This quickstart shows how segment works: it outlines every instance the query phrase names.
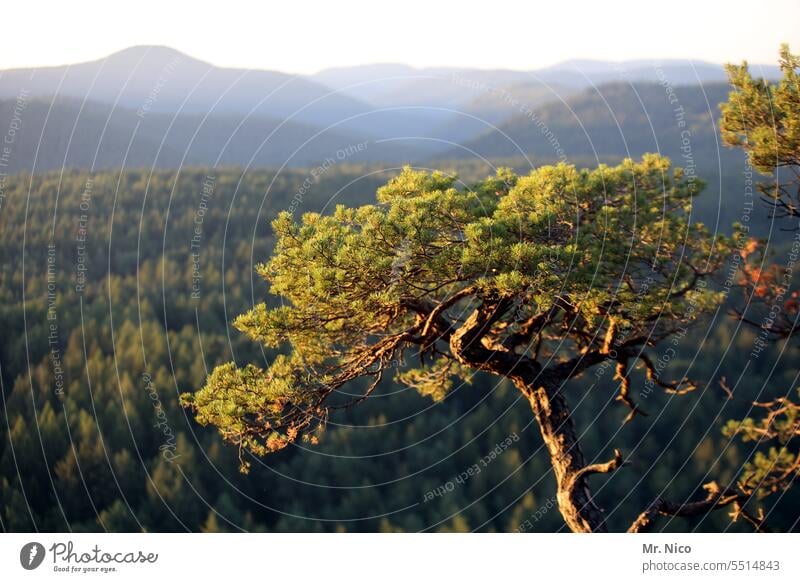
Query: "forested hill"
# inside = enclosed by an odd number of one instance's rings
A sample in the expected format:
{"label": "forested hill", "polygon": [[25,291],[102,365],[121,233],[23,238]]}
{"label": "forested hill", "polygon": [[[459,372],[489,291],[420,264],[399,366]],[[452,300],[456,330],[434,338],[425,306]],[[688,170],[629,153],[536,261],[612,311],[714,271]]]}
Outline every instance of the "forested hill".
{"label": "forested hill", "polygon": [[468,158],[479,156],[492,159],[526,155],[537,161],[616,159],[639,156],[646,152],[659,152],[685,164],[691,159],[705,168],[715,167],[720,157],[731,159],[730,151],[723,148],[718,137],[716,122],[719,116],[719,104],[727,99],[730,88],[724,83],[674,86],[656,83],[613,83],[584,90],[563,100],[553,100],[529,110],[521,103],[512,117],[491,130],[445,153],[443,157]]}
{"label": "forested hill", "polygon": [[334,126],[323,128],[296,121],[289,121],[253,115],[211,112],[207,115],[146,112],[89,101],[64,98],[52,102],[40,99],[0,101],[0,127],[14,127],[8,165],[2,169],[9,173],[21,171],[40,172],[70,168],[99,170],[117,168],[177,168],[183,166],[232,165],[258,167],[312,167],[330,158],[355,163],[408,159],[414,155],[411,146],[388,142],[378,143],[372,135],[347,131]]}
{"label": "forested hill", "polygon": [[[527,531],[556,531],[564,523],[554,506],[551,467],[527,403],[505,383],[479,376],[438,403],[386,381],[365,404],[337,414],[319,447],[293,447],[254,463],[249,476],[240,475],[236,447],[224,445],[215,429],[201,429],[178,404],[178,394],[199,389],[213,365],[226,361],[262,363],[273,359],[229,326],[234,316],[269,296],[263,282],[254,276],[254,264],[266,259],[274,246],[268,222],[281,210],[305,211],[374,201],[375,191],[391,174],[338,164],[312,180],[306,170],[284,172],[188,171],[69,172],[4,178],[0,203],[0,377],[2,384],[0,435],[0,529],[7,531],[219,531],[224,530],[317,531],[515,531],[527,522]],[[571,383],[567,395],[581,424],[591,427],[580,439],[590,458],[609,456],[602,444],[612,441],[628,454],[633,468],[615,478],[615,492],[601,489],[597,498],[609,508],[625,492],[626,506],[637,512],[660,493],[680,499],[692,497],[722,453],[726,462],[713,470],[726,483],[751,451],[732,444],[719,431],[724,420],[746,414],[748,397],[772,374],[769,386],[783,389],[792,381],[790,365],[773,370],[774,356],[768,351],[746,368],[735,347],[752,345],[753,334],[745,327],[736,334],[731,352],[732,323],[725,317],[705,341],[702,360],[694,360],[701,337],[684,341],[669,365],[679,371],[688,369],[709,388],[678,398],[656,392],[645,402],[652,415],[622,428],[623,407],[606,408],[618,389],[610,376]],[[788,531],[797,513],[796,497],[786,495],[772,514],[775,527]],[[735,379],[743,371],[735,402],[727,403],[715,384],[720,374]],[[716,531],[730,524],[723,511],[690,527]],[[628,525],[635,515],[616,510],[609,518],[613,530]],[[674,431],[684,422],[707,429]],[[609,422],[590,422],[603,410]],[[667,526],[685,531],[686,522]]]}
{"label": "forested hill", "polygon": [[[710,178],[730,173],[724,166],[733,159],[718,144],[715,120],[728,91],[721,66],[641,63],[573,63],[537,72],[446,69],[418,70],[406,67],[356,67],[301,77],[270,71],[242,71],[220,68],[163,47],[133,47],[102,60],[65,67],[0,71],[0,130],[14,129],[13,150],[5,172],[44,172],[60,168],[95,169],[230,165],[274,168],[314,166],[350,147],[366,144],[347,160],[352,163],[423,164],[445,160],[518,158],[536,163],[565,159],[589,165],[658,150],[674,158],[691,154],[681,165],[695,164]],[[760,68],[763,74],[774,75],[774,68]]]}

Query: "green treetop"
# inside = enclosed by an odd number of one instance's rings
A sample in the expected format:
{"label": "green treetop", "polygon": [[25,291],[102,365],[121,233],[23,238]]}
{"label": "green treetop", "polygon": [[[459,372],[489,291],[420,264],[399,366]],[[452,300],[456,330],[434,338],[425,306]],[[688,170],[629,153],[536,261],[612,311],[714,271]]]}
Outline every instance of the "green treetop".
{"label": "green treetop", "polygon": [[727,145],[743,148],[752,166],[763,174],[773,176],[773,180],[758,185],[777,216],[800,218],[800,131],[800,79],[797,72],[800,67],[800,57],[791,53],[788,45],[782,45],[780,53],[780,67],[783,77],[777,85],[752,76],[747,64],[727,66],[728,76],[733,89],[727,102],[722,105],[722,117],[720,123],[722,138]]}
{"label": "green treetop", "polygon": [[[458,188],[456,178],[406,169],[377,191],[377,204],[354,208],[338,207],[332,215],[305,214],[298,224],[285,212],[273,222],[278,244],[270,260],[256,268],[282,302],[277,308],[261,303],[235,320],[234,327],[265,346],[282,350],[268,368],[227,364],[215,368],[202,390],[182,397],[201,423],[215,425],[227,441],[258,455],[282,449],[299,438],[315,442],[331,411],[363,400],[388,375],[437,399],[444,399],[455,381],[468,381],[477,370],[510,379],[530,403],[553,463],[561,513],[573,531],[604,530],[604,514],[593,502],[586,479],[591,474],[613,471],[622,463],[619,452],[607,463],[587,464],[566,402],[567,382],[593,366],[614,364],[619,382],[619,399],[633,414],[638,410],[630,391],[630,369],[638,361],[657,385],[680,392],[687,384],[662,382],[647,355],[648,348],[683,329],[722,300],[707,281],[729,255],[730,240],[715,237],[691,219],[692,200],[703,185],[686,177],[663,157],[648,155],[641,160],[584,170],[565,164],[541,167],[520,178],[505,169],[470,188]],[[338,389],[359,378],[370,379],[363,395],[345,398]],[[413,370],[395,365],[398,360],[419,362]]]}
{"label": "green treetop", "polygon": [[[781,80],[776,84],[752,77],[746,63],[727,66],[732,89],[727,102],[722,105],[721,131],[726,144],[744,149],[752,166],[769,178],[758,185],[775,217],[783,217],[790,230],[797,230],[800,216],[800,79],[798,75],[800,57],[791,53],[785,44],[780,51]],[[751,403],[752,416],[728,422],[724,434],[752,443],[750,456],[739,475],[738,489],[742,496],[763,498],[777,493],[781,495],[800,477],[800,455],[796,449],[800,434],[800,406],[795,397],[796,385],[771,400]],[[794,246],[781,263],[770,264],[764,244],[752,238],[740,251],[743,261],[739,279],[745,305],[735,311],[738,318],[758,329],[758,334],[770,341],[790,340],[799,335],[800,291],[791,289],[794,275],[791,265],[796,259]],[[759,529],[763,528],[764,515],[746,516]],[[735,396],[728,390],[730,399]]]}

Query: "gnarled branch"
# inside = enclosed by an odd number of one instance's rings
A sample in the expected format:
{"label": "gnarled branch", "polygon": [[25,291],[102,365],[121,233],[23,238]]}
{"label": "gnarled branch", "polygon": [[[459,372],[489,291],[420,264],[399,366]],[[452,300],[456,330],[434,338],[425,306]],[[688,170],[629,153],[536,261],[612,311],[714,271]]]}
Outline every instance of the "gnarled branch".
{"label": "gnarled branch", "polygon": [[657,497],[634,521],[628,529],[628,533],[640,533],[650,530],[654,525],[655,518],[660,515],[674,517],[697,517],[728,506],[733,506],[732,518],[742,516],[749,522],[757,526],[757,530],[761,531],[763,527],[763,520],[756,517],[745,511],[744,507],[751,498],[752,494],[739,491],[732,487],[721,488],[716,482],[710,482],[703,486],[707,493],[706,498],[702,500],[682,504],[669,501],[661,497]]}

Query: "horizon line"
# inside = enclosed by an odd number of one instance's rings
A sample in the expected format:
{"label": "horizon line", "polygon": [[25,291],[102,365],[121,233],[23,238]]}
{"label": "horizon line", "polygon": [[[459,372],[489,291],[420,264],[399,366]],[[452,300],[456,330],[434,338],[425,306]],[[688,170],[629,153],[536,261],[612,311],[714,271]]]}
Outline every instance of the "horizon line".
{"label": "horizon line", "polygon": [[[134,44],[99,57],[73,62],[50,64],[19,66],[0,68],[0,73],[37,69],[51,69],[76,66],[103,61],[118,55],[138,49],[159,49],[176,53],[196,62],[206,64],[214,68],[239,70],[276,72],[301,77],[313,77],[324,72],[351,69],[386,66],[402,67],[421,72],[442,69],[452,70],[505,71],[522,73],[552,70],[578,63],[617,65],[628,63],[654,64],[656,63],[698,65],[724,67],[729,64],[742,64],[730,62],[719,62],[702,59],[645,57],[621,60],[574,57],[558,61],[552,64],[536,68],[495,67],[439,65],[418,66],[399,61],[380,61],[335,65],[318,69],[310,73],[299,73],[280,68],[255,68],[240,66],[219,65],[204,59],[199,58],[174,47],[163,44]],[[762,63],[743,61],[750,67],[761,69],[778,67],[778,63]],[[582,72],[578,66],[575,71]]]}

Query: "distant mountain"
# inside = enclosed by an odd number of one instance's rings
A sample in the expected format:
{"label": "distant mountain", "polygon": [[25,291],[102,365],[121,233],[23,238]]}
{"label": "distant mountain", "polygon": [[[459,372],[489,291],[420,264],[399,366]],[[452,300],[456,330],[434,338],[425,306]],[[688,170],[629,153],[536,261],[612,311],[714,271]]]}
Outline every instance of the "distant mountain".
{"label": "distant mountain", "polygon": [[[143,115],[170,114],[252,116],[312,125],[338,132],[362,135],[378,140],[423,135],[449,118],[450,113],[399,104],[376,106],[340,91],[336,82],[324,85],[311,78],[272,71],[219,68],[166,47],[140,46],[120,51],[100,60],[65,66],[0,71],[0,100],[14,100],[23,92],[33,99],[47,100],[67,98],[92,101],[136,111]],[[388,72],[384,66],[380,71],[367,67],[362,71],[356,70],[345,73],[355,81]],[[434,143],[417,144],[426,154],[437,147]],[[377,84],[378,91],[387,91],[387,85]],[[394,65],[395,73],[408,69]],[[432,100],[434,107],[440,106],[440,101]]]}
{"label": "distant mountain", "polygon": [[227,113],[244,114],[252,112],[257,115],[327,125],[351,116],[367,113],[370,107],[354,98],[333,92],[328,88],[303,77],[272,71],[257,71],[216,67],[166,47],[140,46],[121,51],[99,60],[67,66],[9,70],[0,73],[0,99],[15,99],[23,88],[34,98],[67,97],[90,100],[153,113]]}
{"label": "distant mountain", "polygon": [[539,159],[554,160],[560,158],[583,159],[637,156],[643,153],[659,151],[674,157],[692,153],[696,162],[713,163],[719,151],[724,151],[718,140],[716,124],[719,103],[726,100],[729,88],[725,83],[676,86],[669,91],[657,83],[618,83],[583,90],[563,101],[553,100],[540,105],[527,114],[518,113],[491,130],[443,154],[457,159],[475,155],[491,158],[511,157],[526,154]]}
{"label": "distant mountain", "polygon": [[360,99],[370,102],[378,95],[395,90],[402,86],[410,79],[420,75],[419,70],[405,64],[388,63],[346,67],[329,68],[309,76],[310,79],[332,89],[341,91],[345,94],[353,96],[358,95]]}
{"label": "distant mountain", "polygon": [[[419,69],[397,63],[328,69],[307,77],[279,72],[216,67],[166,47],[140,45],[91,62],[63,66],[0,71],[0,130],[11,122],[17,97],[24,95],[28,105],[9,168],[45,170],[63,166],[107,168],[123,165],[170,167],[180,163],[202,165],[216,163],[243,165],[317,165],[345,146],[366,142],[373,144],[351,161],[379,161],[393,164],[428,159],[477,155],[491,157],[552,154],[553,144],[543,144],[541,131],[532,128],[532,114],[544,119],[570,155],[624,155],[624,149],[652,151],[649,123],[661,119],[667,87],[681,93],[696,113],[705,106],[704,89],[713,110],[724,97],[724,72],[722,66],[692,61],[571,61],[536,71],[490,70],[444,67]],[[655,133],[662,142],[672,141],[675,125],[665,118]],[[776,67],[753,67],[756,72],[771,78],[779,75]],[[652,119],[638,115],[641,97]],[[619,141],[619,119],[624,139]],[[610,109],[618,119],[606,115]]]}
{"label": "distant mountain", "polygon": [[[643,59],[617,62],[590,60],[571,60],[534,72],[533,75],[540,81],[558,83],[579,88],[615,82],[629,82],[633,83],[650,82],[667,83],[671,85],[701,84],[725,82],[727,78],[723,66],[701,61]],[[768,66],[756,65],[752,67],[754,73],[767,78],[780,78],[780,72],[778,66]]]}
{"label": "distant mountain", "polygon": [[[512,85],[525,83],[532,80],[528,73],[518,71],[500,70],[457,69],[440,68],[419,70],[414,76],[408,75],[403,83],[396,87],[384,83],[384,90],[373,96],[369,102],[376,106],[411,105],[457,107],[489,91]],[[351,95],[358,95],[357,91],[351,90]]]}
{"label": "distant mountain", "polygon": [[551,84],[547,85],[534,81],[492,88],[486,87],[474,97],[457,108],[457,112],[434,130],[434,135],[457,143],[480,135],[490,130],[495,126],[525,111],[531,110],[546,103],[563,100],[578,92],[576,88]]}
{"label": "distant mountain", "polygon": [[[577,90],[596,85],[614,82],[663,82],[672,85],[697,84],[724,82],[727,78],[723,66],[701,61],[679,60],[636,60],[616,62],[593,60],[571,60],[541,69],[528,71],[471,69],[450,67],[417,68],[396,64],[381,64],[327,69],[310,76],[312,80],[341,91],[352,97],[379,107],[414,105],[452,107],[464,104],[488,92],[497,91],[505,87],[535,84],[544,86],[565,87]],[[754,65],[753,72],[767,78],[779,78],[779,67]]]}
{"label": "distant mountain", "polygon": [[[535,71],[491,70],[455,68],[416,68],[395,64],[385,64],[329,69],[313,75],[312,79],[384,111],[390,110],[392,119],[401,112],[414,120],[397,125],[406,131],[403,135],[419,137],[418,144],[446,147],[448,143],[469,140],[490,129],[494,125],[520,115],[526,107],[534,107],[549,101],[557,102],[588,88],[617,83],[657,83],[667,87],[725,83],[726,75],[723,66],[700,61],[664,60],[637,60],[618,62],[587,60],[573,60]],[[757,74],[770,78],[779,78],[779,68],[770,66],[753,66]]]}
{"label": "distant mountain", "polygon": [[[484,131],[486,126],[475,120],[468,120],[469,115],[482,118],[488,113],[480,105],[480,101],[472,102],[485,96],[487,92],[511,85],[524,83],[528,78],[526,73],[515,71],[490,71],[449,68],[434,68],[418,69],[404,65],[392,64],[378,64],[355,67],[328,69],[313,75],[312,79],[361,101],[368,103],[384,116],[393,120],[403,120],[396,126],[397,136],[413,136],[448,141],[457,141]],[[493,114],[485,120],[490,123],[497,120]]]}

